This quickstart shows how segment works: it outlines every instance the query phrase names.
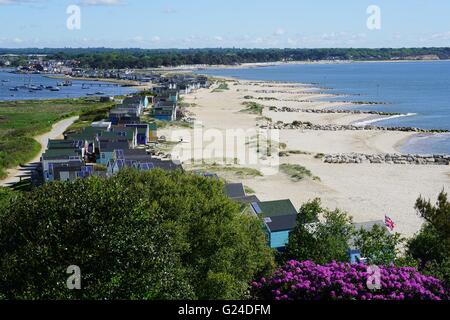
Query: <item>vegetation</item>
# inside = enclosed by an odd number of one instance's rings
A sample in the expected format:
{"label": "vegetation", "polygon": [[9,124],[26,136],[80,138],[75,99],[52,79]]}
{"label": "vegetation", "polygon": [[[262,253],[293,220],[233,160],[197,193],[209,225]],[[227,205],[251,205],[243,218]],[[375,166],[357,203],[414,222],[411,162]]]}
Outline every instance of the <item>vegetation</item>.
{"label": "vegetation", "polygon": [[[353,231],[351,218],[344,212],[338,210],[332,211],[322,208],[320,200],[318,199],[305,204],[300,209],[295,229],[291,232],[285,254],[285,260],[294,259],[300,261],[310,260],[322,264],[328,263],[332,261],[348,261],[348,250]],[[321,216],[323,221],[318,221]]]}
{"label": "vegetation", "polygon": [[[61,120],[70,116],[81,115],[82,121],[86,121],[96,119],[105,112],[106,105],[103,103],[91,102],[84,99],[64,99],[61,100],[10,101],[6,102],[0,102],[0,179],[6,177],[6,169],[10,168],[29,161],[39,153],[40,149],[40,145],[33,138],[33,137],[51,130],[52,125]],[[81,125],[81,122],[76,125]]]}
{"label": "vegetation", "polygon": [[264,176],[259,170],[252,168],[243,167],[228,165],[220,165],[217,163],[208,163],[204,162],[206,163],[198,164],[194,163],[194,169],[196,170],[200,169],[207,172],[214,173],[228,173],[240,178],[259,177]]}
{"label": "vegetation", "polygon": [[[220,64],[230,65],[241,63],[271,62],[280,61],[354,60],[367,60],[374,61],[379,60],[402,59],[425,55],[435,55],[441,59],[450,59],[450,48],[400,48],[396,49],[342,48],[307,49],[230,49],[164,49],[150,50],[140,49],[74,48],[55,49],[47,48],[42,49],[32,48],[29,49],[1,49],[0,54],[48,54],[48,59],[73,59],[79,61],[81,67],[106,69],[143,68],[150,68],[164,66],[173,66],[199,64],[215,65]],[[22,60],[15,60],[14,64],[19,65]]]}
{"label": "vegetation", "polygon": [[247,107],[239,112],[253,114],[262,115],[264,108],[264,106],[255,102],[244,102],[243,105]]}
{"label": "vegetation", "polygon": [[323,208],[319,199],[316,199],[303,205],[299,212],[296,227],[290,236],[288,246],[286,247],[285,260],[293,259],[301,261],[310,260],[320,264],[325,264],[334,261],[339,261],[344,262],[349,260],[348,250],[351,246],[357,248],[361,251],[361,255],[367,259],[369,264],[384,265],[388,265],[392,263],[399,265],[404,265],[406,260],[401,258],[400,251],[404,241],[398,233],[390,234],[387,229],[379,226],[375,226],[370,230],[356,230],[348,214],[339,210],[331,211]]}
{"label": "vegetation", "polygon": [[229,90],[229,87],[227,83],[225,82],[221,82],[217,88],[216,88],[211,92],[215,93],[218,92],[222,92],[226,90]]}
{"label": "vegetation", "polygon": [[[439,281],[432,277],[425,276],[417,272],[414,268],[389,266],[380,266],[379,289],[373,276],[374,272],[367,265],[332,262],[324,265],[318,265],[310,261],[289,261],[272,275],[269,279],[263,278],[259,281],[252,284],[252,293],[254,298],[265,300],[323,300],[327,301],[348,300],[448,300],[450,296],[444,285]],[[367,284],[373,284],[373,289]]]}
{"label": "vegetation", "polygon": [[281,172],[282,172],[289,176],[293,181],[297,182],[305,179],[306,178],[312,178],[315,180],[320,180],[320,178],[316,176],[314,176],[312,172],[308,169],[300,165],[294,164],[281,164],[280,167]]}
{"label": "vegetation", "polygon": [[[101,300],[124,299],[242,299],[246,297],[251,280],[264,275],[272,270],[273,258],[262,229],[262,222],[253,216],[240,214],[240,208],[224,194],[224,186],[222,182],[180,172],[169,173],[158,170],[149,172],[123,171],[111,179],[90,178],[73,182],[57,182],[48,184],[29,193],[16,195],[0,190],[0,250],[2,257],[0,261],[0,299],[92,299]],[[67,275],[66,271],[69,265],[80,266],[82,290],[68,290],[66,286]]]}
{"label": "vegetation", "polygon": [[368,258],[368,263],[374,265],[388,265],[397,261],[400,255],[400,247],[404,241],[399,233],[390,234],[388,230],[384,227],[376,225],[370,230],[363,230],[365,229],[356,230],[354,237],[354,246],[360,250],[362,257]]}
{"label": "vegetation", "polygon": [[416,204],[416,208],[419,214],[426,222],[421,231],[413,238],[408,243],[407,248],[408,254],[419,262],[419,270],[427,274],[432,275],[443,280],[450,287],[450,259],[449,255],[450,249],[450,203],[448,199],[447,193],[443,192],[439,195],[436,205],[422,198],[418,199]]}

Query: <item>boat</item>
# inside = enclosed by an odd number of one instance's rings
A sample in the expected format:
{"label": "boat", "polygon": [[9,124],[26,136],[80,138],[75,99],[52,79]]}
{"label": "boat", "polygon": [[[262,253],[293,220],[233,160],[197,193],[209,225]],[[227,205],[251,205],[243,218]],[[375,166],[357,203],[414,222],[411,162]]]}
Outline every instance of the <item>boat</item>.
{"label": "boat", "polygon": [[63,87],[72,86],[72,82],[68,80],[64,80],[66,81],[60,82],[56,85],[59,87]]}
{"label": "boat", "polygon": [[5,83],[10,82],[10,80],[2,80],[1,82]]}
{"label": "boat", "polygon": [[106,93],[99,91],[94,94],[98,95],[103,95]]}
{"label": "boat", "polygon": [[56,92],[60,91],[60,88],[59,87],[53,87],[49,90],[52,91]]}
{"label": "boat", "polygon": [[18,87],[14,87],[9,89],[11,91],[12,91],[16,92],[20,90],[19,89]]}

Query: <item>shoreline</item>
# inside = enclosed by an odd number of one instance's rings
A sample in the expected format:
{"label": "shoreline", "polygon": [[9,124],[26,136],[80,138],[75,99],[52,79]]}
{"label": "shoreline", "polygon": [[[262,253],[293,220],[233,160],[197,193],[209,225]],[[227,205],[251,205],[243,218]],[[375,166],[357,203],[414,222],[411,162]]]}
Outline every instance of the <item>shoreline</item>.
{"label": "shoreline", "polygon": [[[232,166],[217,167],[205,166],[205,171],[216,170],[220,177],[230,182],[241,182],[252,190],[263,202],[289,197],[297,208],[313,198],[321,198],[324,205],[331,209],[338,208],[349,212],[356,222],[380,220],[387,214],[397,223],[399,233],[409,236],[421,229],[422,221],[414,212],[414,203],[420,195],[427,198],[433,198],[445,187],[450,188],[450,167],[443,165],[421,165],[380,163],[342,164],[326,163],[321,155],[330,154],[394,154],[400,152],[399,147],[418,133],[390,131],[338,131],[288,130],[280,129],[280,138],[283,154],[279,159],[280,163],[286,166],[300,166],[309,170],[316,179],[305,177],[299,180],[294,180],[281,169],[273,175],[251,176],[241,175],[247,170],[260,170],[259,166],[240,162]],[[229,81],[227,90],[215,91],[218,82],[209,89],[202,89],[184,96],[185,102],[196,106],[188,109],[197,120],[202,123],[202,129],[220,131],[241,129],[247,130],[256,128],[270,119],[274,123],[279,122],[307,121],[320,125],[345,125],[367,119],[367,114],[323,113],[296,112],[292,113],[271,111],[270,106],[320,110],[341,106],[341,103],[322,101],[325,95],[319,92],[311,94],[304,93],[306,86],[299,84],[220,78],[224,81]],[[182,140],[186,142],[177,145],[171,155],[177,156],[201,151],[203,155],[211,155],[208,146],[191,145],[193,129],[166,128],[159,130],[159,134],[169,137],[174,141]],[[263,106],[261,113],[243,112],[245,102],[254,102]],[[187,171],[202,169],[185,160],[184,166]],[[224,150],[233,150],[233,142],[225,141],[223,144]],[[210,160],[216,163],[220,157]],[[243,99],[251,95],[254,99]],[[271,96],[278,100],[270,100]]]}
{"label": "shoreline", "polygon": [[403,60],[330,60],[308,61],[284,61],[264,62],[248,63],[244,63],[233,65],[184,65],[175,67],[171,67],[151,68],[148,70],[160,71],[164,72],[169,71],[196,71],[216,69],[246,69],[267,67],[287,65],[299,65],[330,64],[345,64],[368,63],[408,63],[439,62],[450,61],[450,59],[431,59],[427,60],[411,59],[407,59]]}

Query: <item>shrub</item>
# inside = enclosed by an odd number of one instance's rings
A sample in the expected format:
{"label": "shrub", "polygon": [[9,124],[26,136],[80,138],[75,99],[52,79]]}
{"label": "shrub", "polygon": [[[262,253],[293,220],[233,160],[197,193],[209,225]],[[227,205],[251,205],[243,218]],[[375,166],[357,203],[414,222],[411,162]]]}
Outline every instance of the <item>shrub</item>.
{"label": "shrub", "polygon": [[380,289],[370,290],[368,284],[373,283],[371,278],[373,274],[365,264],[353,264],[332,262],[326,265],[318,265],[310,261],[300,262],[293,260],[278,270],[268,279],[262,278],[259,282],[252,282],[252,294],[255,299],[276,300],[449,300],[449,289],[444,287],[440,281],[432,277],[422,275],[413,268],[407,267],[401,268],[393,267],[380,267]]}

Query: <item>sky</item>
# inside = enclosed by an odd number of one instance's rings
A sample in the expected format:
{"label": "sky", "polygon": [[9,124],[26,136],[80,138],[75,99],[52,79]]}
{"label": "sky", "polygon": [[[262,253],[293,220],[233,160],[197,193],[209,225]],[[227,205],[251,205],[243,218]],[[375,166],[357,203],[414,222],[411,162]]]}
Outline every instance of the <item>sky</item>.
{"label": "sky", "polygon": [[401,47],[450,46],[450,0],[444,0],[245,0],[0,0],[0,48],[51,47],[57,48],[66,47],[156,48],[214,48],[218,47],[257,48],[300,48],[357,47],[377,48],[382,47]]}

